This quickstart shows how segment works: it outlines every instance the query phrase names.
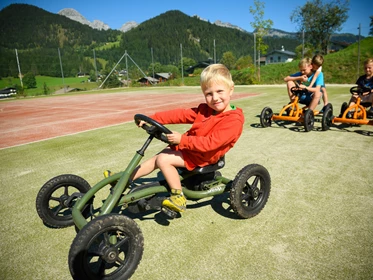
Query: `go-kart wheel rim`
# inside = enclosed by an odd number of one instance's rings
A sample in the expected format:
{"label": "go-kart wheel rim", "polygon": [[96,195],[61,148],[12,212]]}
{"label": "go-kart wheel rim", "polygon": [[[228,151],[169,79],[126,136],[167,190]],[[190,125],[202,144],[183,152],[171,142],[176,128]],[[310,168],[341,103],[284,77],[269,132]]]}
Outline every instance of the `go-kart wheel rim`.
{"label": "go-kart wheel rim", "polygon": [[230,192],[230,200],[233,210],[239,217],[247,219],[258,215],[265,205],[270,195],[271,181],[269,173],[263,166],[256,164],[250,164],[241,169],[234,180]]}
{"label": "go-kart wheel rim", "polygon": [[309,109],[305,111],[304,118],[304,123],[305,131],[308,132],[312,130],[314,126],[314,114],[312,110]]}
{"label": "go-kart wheel rim", "polygon": [[267,127],[271,126],[273,113],[272,109],[268,107],[265,107],[262,111],[260,117],[261,126],[263,127]]}
{"label": "go-kart wheel rim", "polygon": [[69,256],[68,260],[70,272],[74,279],[101,279],[103,280],[116,279],[120,280],[129,279],[138,266],[141,260],[143,252],[144,242],[143,234],[135,221],[125,216],[117,214],[109,214],[100,216],[90,222],[81,229],[76,236],[70,248]]}

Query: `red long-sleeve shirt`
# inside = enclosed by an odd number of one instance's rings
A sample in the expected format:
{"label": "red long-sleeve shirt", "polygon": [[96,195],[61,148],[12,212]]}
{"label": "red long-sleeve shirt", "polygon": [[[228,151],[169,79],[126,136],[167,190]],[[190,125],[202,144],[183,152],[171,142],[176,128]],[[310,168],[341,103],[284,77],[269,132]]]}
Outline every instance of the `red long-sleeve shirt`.
{"label": "red long-sleeve shirt", "polygon": [[204,103],[195,108],[171,110],[154,114],[151,118],[162,124],[192,124],[192,127],[185,133],[181,136],[181,142],[177,145],[169,145],[172,149],[181,151],[183,155],[187,170],[192,170],[197,166],[202,167],[207,165],[216,163],[238,140],[243,130],[244,118],[241,108],[235,108],[226,112],[214,115],[214,111]]}

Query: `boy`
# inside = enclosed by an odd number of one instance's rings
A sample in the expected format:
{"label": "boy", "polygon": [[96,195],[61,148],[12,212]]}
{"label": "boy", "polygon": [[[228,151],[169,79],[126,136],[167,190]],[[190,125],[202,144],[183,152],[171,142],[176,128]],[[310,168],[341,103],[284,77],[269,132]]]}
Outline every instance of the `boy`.
{"label": "boy", "polygon": [[[369,103],[371,104],[371,108],[367,111],[367,115],[372,118],[373,114],[373,58],[368,58],[368,59],[364,61],[364,69],[365,75],[360,76],[356,82],[359,88],[366,88],[367,90],[361,97],[361,102],[364,103]],[[351,106],[355,104],[357,100],[358,96],[359,95],[352,95],[351,100],[350,98],[349,106]],[[352,117],[351,113],[347,116]]]}
{"label": "boy", "polygon": [[[296,98],[291,91],[291,88],[295,86],[295,81],[304,82],[311,82],[314,73],[312,71],[312,62],[310,58],[304,58],[299,62],[298,66],[300,71],[294,74],[288,76],[283,79],[287,84],[287,88],[289,97],[291,102]],[[314,83],[312,87],[304,85],[300,85],[301,88],[305,88],[308,92],[306,96],[306,101],[310,105],[307,107],[311,110],[314,110],[318,104],[321,96],[321,87],[324,83],[324,79],[322,71],[320,72]]]}
{"label": "boy", "polygon": [[[177,212],[182,212],[186,210],[186,199],[182,192],[182,188],[177,167],[184,167],[191,171],[198,166],[202,167],[207,165],[216,163],[236,142],[240,136],[243,130],[244,118],[242,110],[230,104],[230,99],[233,93],[234,85],[230,72],[223,64],[213,64],[204,69],[202,73],[200,82],[202,91],[204,95],[206,103],[202,103],[197,108],[183,109],[178,109],[157,113],[150,117],[162,124],[179,124],[184,123],[193,124],[190,130],[183,134],[176,132],[166,135],[170,145],[159,153],[146,161],[136,168],[132,175],[132,181],[146,175],[159,168],[163,174],[171,190],[171,196],[164,200],[162,206]],[[145,122],[140,122],[138,126],[142,126]]]}
{"label": "boy", "polygon": [[[322,71],[322,67],[324,60],[323,56],[318,54],[312,58],[312,63],[311,61],[312,66],[312,70],[314,73],[312,80],[309,85],[309,87],[312,87],[314,84],[318,76]],[[323,99],[324,106],[323,109],[328,103],[328,98],[326,89],[325,84],[321,86],[322,99]]]}

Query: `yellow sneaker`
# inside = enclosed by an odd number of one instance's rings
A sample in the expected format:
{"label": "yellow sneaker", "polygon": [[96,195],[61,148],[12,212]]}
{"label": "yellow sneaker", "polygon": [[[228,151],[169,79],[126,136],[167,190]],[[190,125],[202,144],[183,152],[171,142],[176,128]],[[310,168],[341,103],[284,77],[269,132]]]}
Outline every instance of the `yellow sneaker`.
{"label": "yellow sneaker", "polygon": [[107,178],[112,175],[110,170],[106,170],[103,172],[104,178]]}
{"label": "yellow sneaker", "polygon": [[[106,170],[103,172],[104,178],[107,178],[114,174],[114,172],[113,174],[110,170]],[[118,181],[116,181],[109,184],[113,187],[115,187],[115,186]]]}
{"label": "yellow sneaker", "polygon": [[181,190],[171,189],[171,196],[163,201],[162,204],[162,206],[170,209],[177,212],[184,212],[186,209],[186,199],[184,195]]}

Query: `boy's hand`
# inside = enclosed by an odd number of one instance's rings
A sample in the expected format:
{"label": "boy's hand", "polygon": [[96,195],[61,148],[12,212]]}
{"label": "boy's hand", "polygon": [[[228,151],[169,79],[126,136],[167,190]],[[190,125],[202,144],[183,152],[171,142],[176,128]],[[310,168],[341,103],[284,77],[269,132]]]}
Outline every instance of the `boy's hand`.
{"label": "boy's hand", "polygon": [[301,78],[302,81],[304,82],[308,81],[308,79],[307,75],[302,75]]}
{"label": "boy's hand", "polygon": [[167,139],[170,144],[172,144],[176,145],[180,143],[181,141],[181,137],[182,135],[180,133],[172,131],[172,134],[166,134]]}
{"label": "boy's hand", "polygon": [[140,127],[141,127],[145,124],[147,123],[141,120],[137,126]]}

